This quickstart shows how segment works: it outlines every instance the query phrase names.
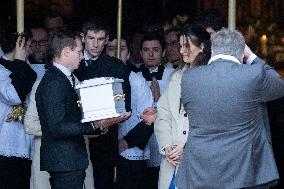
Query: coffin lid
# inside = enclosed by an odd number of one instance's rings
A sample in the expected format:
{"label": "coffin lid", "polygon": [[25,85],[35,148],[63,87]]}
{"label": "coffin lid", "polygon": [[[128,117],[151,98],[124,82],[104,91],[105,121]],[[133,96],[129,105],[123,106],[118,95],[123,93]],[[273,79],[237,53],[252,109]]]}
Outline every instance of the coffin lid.
{"label": "coffin lid", "polygon": [[117,82],[120,82],[121,83],[125,81],[122,79],[115,78],[111,77],[98,77],[100,78],[96,78],[82,81],[81,83],[75,86],[75,89],[79,89],[84,88],[95,86],[109,84]]}

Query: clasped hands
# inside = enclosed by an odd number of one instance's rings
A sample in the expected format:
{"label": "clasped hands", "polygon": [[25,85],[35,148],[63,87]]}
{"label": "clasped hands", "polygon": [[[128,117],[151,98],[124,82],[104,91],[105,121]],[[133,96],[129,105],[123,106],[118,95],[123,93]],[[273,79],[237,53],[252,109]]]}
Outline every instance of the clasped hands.
{"label": "clasped hands", "polygon": [[179,164],[182,157],[184,147],[185,143],[181,142],[177,142],[176,144],[172,144],[172,145],[166,147],[165,150],[165,156],[166,160],[170,162],[173,166],[177,166]]}

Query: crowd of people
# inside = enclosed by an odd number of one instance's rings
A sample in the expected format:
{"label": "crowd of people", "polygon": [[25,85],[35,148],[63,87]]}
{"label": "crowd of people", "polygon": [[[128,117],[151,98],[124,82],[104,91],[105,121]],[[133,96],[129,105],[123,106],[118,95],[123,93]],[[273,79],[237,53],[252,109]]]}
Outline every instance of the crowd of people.
{"label": "crowd of people", "polygon": [[[252,52],[241,33],[236,30],[226,29],[226,19],[218,10],[212,9],[201,13],[194,23],[188,23],[182,28],[173,28],[163,31],[159,24],[145,25],[143,29],[130,32],[122,31],[120,45],[120,59],[116,58],[116,46],[118,41],[115,30],[101,17],[93,17],[83,22],[81,31],[71,31],[59,13],[49,13],[42,24],[31,24],[26,35],[18,36],[7,27],[1,26],[0,44],[1,48],[0,75],[0,188],[7,189],[134,189],[230,189],[241,188],[254,189],[279,188],[283,187],[283,181],[278,177],[283,175],[283,152],[281,152],[281,131],[271,135],[270,124],[274,133],[283,123],[283,108],[284,80],[278,73],[259,57]],[[124,79],[122,86],[125,97],[126,115],[81,124],[82,115],[77,103],[79,98],[74,87],[81,82],[98,77],[111,77]],[[23,107],[23,111],[16,112]]]}

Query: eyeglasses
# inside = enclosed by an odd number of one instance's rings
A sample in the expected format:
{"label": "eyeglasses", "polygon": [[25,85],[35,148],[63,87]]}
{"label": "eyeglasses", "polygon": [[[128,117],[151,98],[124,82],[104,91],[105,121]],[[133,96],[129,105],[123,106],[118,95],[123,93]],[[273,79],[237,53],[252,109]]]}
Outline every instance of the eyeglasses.
{"label": "eyeglasses", "polygon": [[173,40],[175,41],[166,42],[166,47],[178,47],[179,43],[177,40]]}
{"label": "eyeglasses", "polygon": [[32,40],[31,45],[32,47],[41,46],[39,47],[46,46],[48,41],[49,40],[40,40],[38,41]]}

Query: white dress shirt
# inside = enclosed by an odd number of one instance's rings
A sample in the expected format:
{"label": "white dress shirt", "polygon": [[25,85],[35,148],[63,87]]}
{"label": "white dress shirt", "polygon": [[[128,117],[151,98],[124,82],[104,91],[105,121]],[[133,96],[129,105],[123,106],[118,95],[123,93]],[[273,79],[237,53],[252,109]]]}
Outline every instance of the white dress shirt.
{"label": "white dress shirt", "polygon": [[[148,143],[150,150],[150,158],[147,162],[148,166],[151,167],[155,167],[160,166],[162,156],[161,155],[159,152],[159,148],[155,135],[153,134],[150,138]],[[162,95],[166,89],[170,80],[172,74],[174,70],[173,68],[165,67],[162,78],[161,80],[158,80],[159,85],[160,89],[160,94]],[[158,70],[158,66],[156,69],[149,69],[150,73],[159,71]],[[146,81],[149,87],[151,86],[151,82],[153,81]],[[153,103],[153,107],[156,107],[156,103]],[[137,73],[139,74],[143,77],[142,73],[141,72]]]}
{"label": "white dress shirt", "polygon": [[[140,122],[140,116],[143,112],[145,108],[152,107],[153,101],[153,99],[150,88],[148,86],[145,79],[141,76],[133,72],[131,72],[129,78],[131,89],[131,105],[132,113],[131,117],[127,120],[120,124],[118,132],[118,138],[121,139]],[[122,152],[120,155],[129,160],[140,160],[149,159],[149,148],[145,148],[144,151],[140,149],[137,147],[132,147],[134,148],[129,148]]]}
{"label": "white dress shirt", "polygon": [[[71,84],[72,87],[73,85],[73,83],[71,75],[72,74],[67,68],[60,64],[54,63],[53,64],[54,66],[58,68],[62,73],[63,71],[63,74],[67,77]],[[73,75],[75,79],[75,84],[77,84],[79,82],[75,75]]]}

